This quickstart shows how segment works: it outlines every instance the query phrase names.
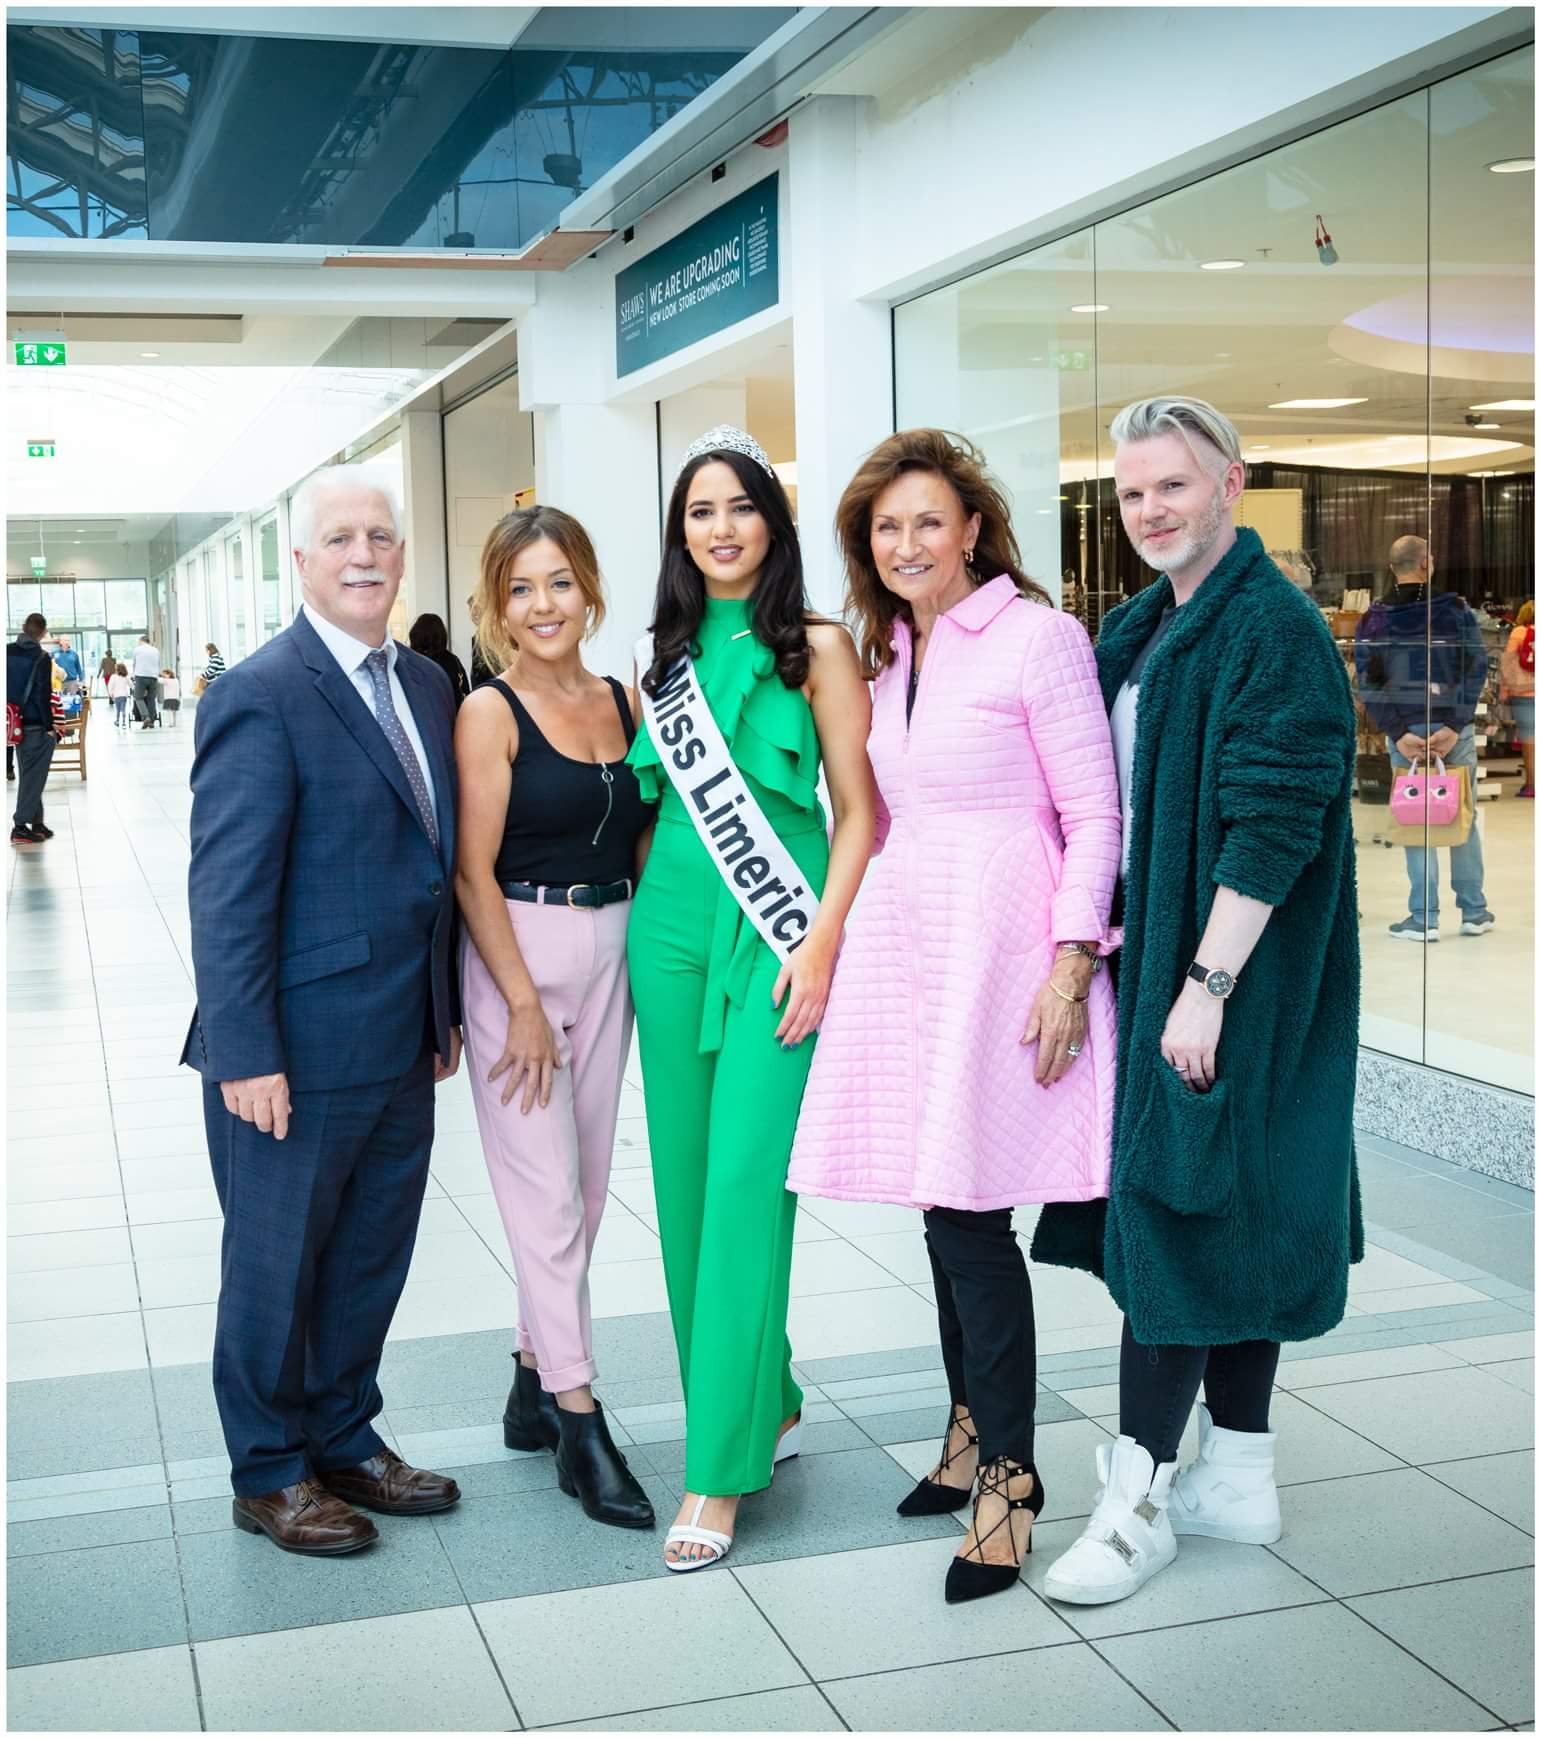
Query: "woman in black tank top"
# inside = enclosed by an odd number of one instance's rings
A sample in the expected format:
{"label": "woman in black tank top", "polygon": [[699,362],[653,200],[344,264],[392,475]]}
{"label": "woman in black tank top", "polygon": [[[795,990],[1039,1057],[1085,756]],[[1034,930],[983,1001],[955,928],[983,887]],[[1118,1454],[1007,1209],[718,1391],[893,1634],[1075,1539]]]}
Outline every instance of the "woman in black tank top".
{"label": "woman in black tank top", "polygon": [[587,1265],[605,1205],[618,1106],[633,1024],[625,952],[632,893],[646,854],[653,816],[625,759],[636,725],[638,698],[618,681],[591,675],[582,662],[582,643],[604,616],[603,590],[591,542],[576,520],[551,507],[509,513],[494,529],[484,549],[475,611],[477,646],[497,678],[472,691],[455,724],[460,796],[456,892],[464,922],[461,973],[466,1058],[485,1156],[512,1252],[519,1295],[515,1378],[503,1419],[510,1448],[556,1450],[559,1484],[595,1519],[629,1528],[653,1526],[652,1505],[611,1438],[595,1397]]}

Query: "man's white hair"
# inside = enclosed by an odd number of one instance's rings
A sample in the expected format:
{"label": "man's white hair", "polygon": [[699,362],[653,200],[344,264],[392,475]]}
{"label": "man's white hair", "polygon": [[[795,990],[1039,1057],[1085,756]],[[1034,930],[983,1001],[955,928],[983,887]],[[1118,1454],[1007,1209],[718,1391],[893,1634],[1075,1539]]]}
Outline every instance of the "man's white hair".
{"label": "man's white hair", "polygon": [[[1171,433],[1179,435],[1203,469],[1213,476],[1232,463],[1243,463],[1240,437],[1234,425],[1209,402],[1185,396],[1165,395],[1136,401],[1119,412],[1110,426],[1110,436],[1115,448],[1129,442],[1144,441]],[[1204,447],[1195,446],[1195,439],[1203,441]]]}
{"label": "man's white hair", "polygon": [[396,540],[402,541],[402,512],[394,484],[387,476],[364,465],[336,465],[320,468],[304,480],[291,499],[289,516],[291,547],[306,551],[310,549],[315,527],[317,505],[320,499],[332,493],[360,490],[380,494],[387,503]]}

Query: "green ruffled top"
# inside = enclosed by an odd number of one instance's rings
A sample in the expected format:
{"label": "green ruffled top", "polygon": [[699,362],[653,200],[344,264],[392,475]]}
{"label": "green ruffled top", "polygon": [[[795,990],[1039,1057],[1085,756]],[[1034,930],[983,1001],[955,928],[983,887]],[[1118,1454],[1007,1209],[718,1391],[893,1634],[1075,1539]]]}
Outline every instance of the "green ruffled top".
{"label": "green ruffled top", "polygon": [[[697,638],[701,650],[694,660],[698,684],[740,770],[763,811],[783,840],[803,833],[827,831],[818,795],[819,744],[811,707],[800,690],[787,688],[777,676],[774,654],[752,635],[750,600],[708,598]],[[702,1054],[720,1049],[726,1000],[743,1007],[760,937],[724,884],[718,889],[708,964],[708,981],[700,1043]],[[659,821],[694,828],[643,721],[639,725],[626,759],[638,778],[644,802],[659,804]]]}

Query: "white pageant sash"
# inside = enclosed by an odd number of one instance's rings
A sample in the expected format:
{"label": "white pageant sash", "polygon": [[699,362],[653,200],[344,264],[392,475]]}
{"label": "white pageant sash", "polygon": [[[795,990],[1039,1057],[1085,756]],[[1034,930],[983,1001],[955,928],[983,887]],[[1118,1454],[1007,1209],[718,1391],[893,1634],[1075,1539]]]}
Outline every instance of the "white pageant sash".
{"label": "white pageant sash", "polygon": [[[669,779],[729,892],[772,951],[784,962],[807,935],[818,910],[818,899],[803,883],[802,873],[758,804],[737,767],[699,686],[692,660],[684,655],[652,696],[638,684],[645,721]],[[645,674],[653,662],[652,636],[644,635],[635,648],[638,673]]]}

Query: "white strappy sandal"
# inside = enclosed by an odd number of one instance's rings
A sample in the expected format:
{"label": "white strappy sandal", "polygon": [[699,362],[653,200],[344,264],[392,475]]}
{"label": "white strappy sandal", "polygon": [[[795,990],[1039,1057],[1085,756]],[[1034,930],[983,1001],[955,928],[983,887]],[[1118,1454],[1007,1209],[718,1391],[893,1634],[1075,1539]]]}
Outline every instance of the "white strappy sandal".
{"label": "white strappy sandal", "polygon": [[782,1462],[798,1456],[800,1452],[803,1419],[800,1412],[796,1420],[784,1433],[777,1444],[773,1456],[773,1467]]}
{"label": "white strappy sandal", "polygon": [[675,1572],[687,1572],[704,1568],[721,1561],[726,1555],[732,1544],[732,1536],[698,1525],[708,1497],[698,1496],[690,1524],[671,1527],[666,1534],[665,1549],[674,1544],[700,1544],[711,1548],[716,1554],[693,1559],[671,1560],[666,1553],[664,1560],[666,1569]]}

